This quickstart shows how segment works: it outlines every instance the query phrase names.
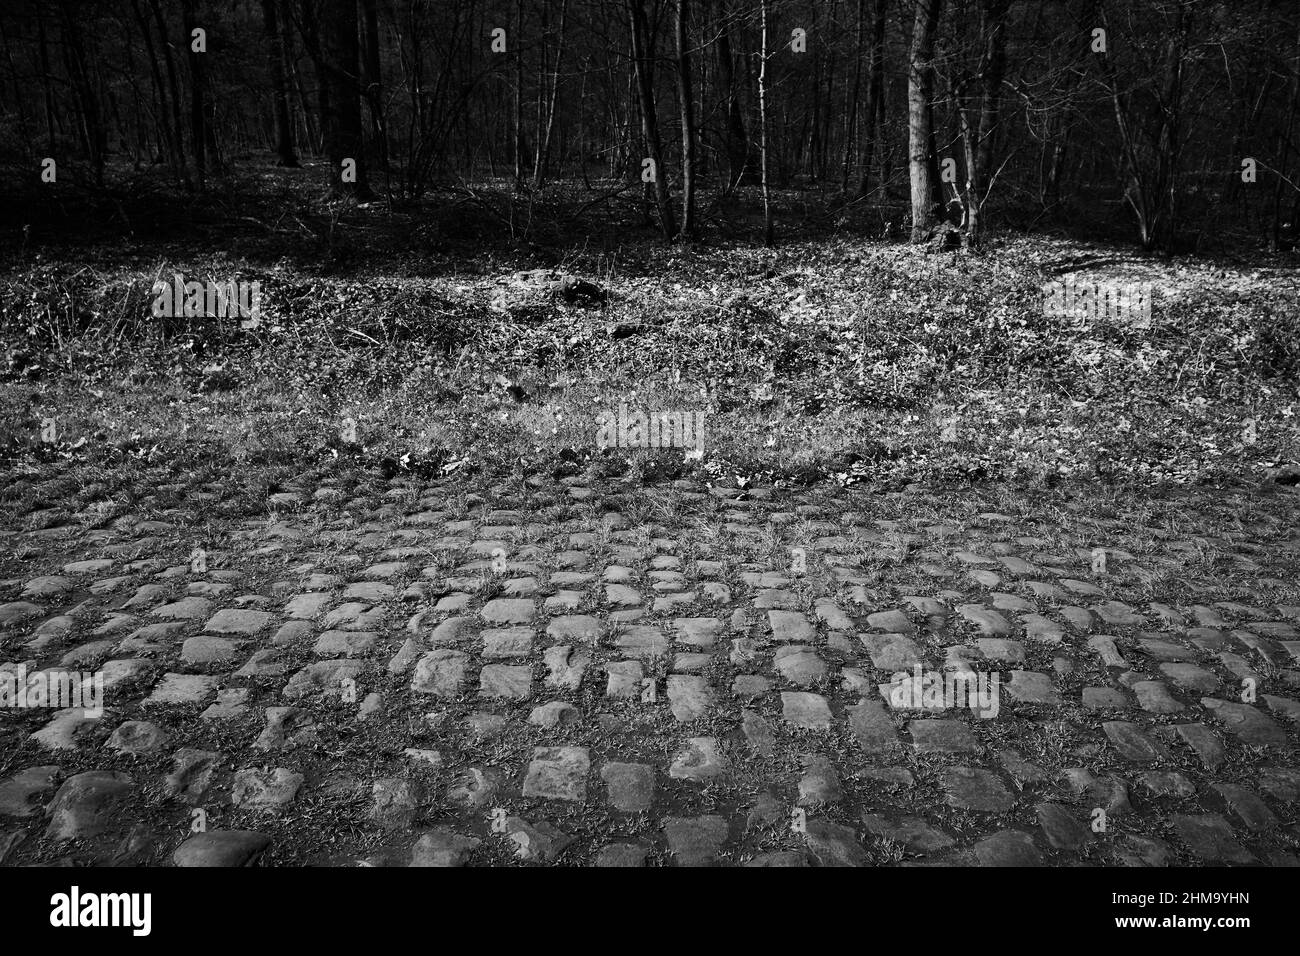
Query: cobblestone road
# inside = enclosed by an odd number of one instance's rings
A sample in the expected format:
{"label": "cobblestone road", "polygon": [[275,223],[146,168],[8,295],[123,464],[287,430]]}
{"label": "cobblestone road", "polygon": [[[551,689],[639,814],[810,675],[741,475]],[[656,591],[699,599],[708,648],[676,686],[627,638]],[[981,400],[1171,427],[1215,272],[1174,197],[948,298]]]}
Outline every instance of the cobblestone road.
{"label": "cobblestone road", "polygon": [[[1030,500],[993,488],[956,494],[710,490],[687,482],[647,490],[570,478],[482,488],[362,477],[291,482],[270,496],[270,511],[249,519],[227,483],[158,485],[117,516],[68,504],[57,478],[5,514],[0,590],[0,659],[6,672],[99,671],[105,682],[104,715],[32,706],[0,710],[0,858],[5,864],[352,865],[839,865],[1296,863],[1300,673],[1300,495],[1206,492],[1140,501],[1093,490]],[[997,676],[996,714],[917,694],[931,674]]]}

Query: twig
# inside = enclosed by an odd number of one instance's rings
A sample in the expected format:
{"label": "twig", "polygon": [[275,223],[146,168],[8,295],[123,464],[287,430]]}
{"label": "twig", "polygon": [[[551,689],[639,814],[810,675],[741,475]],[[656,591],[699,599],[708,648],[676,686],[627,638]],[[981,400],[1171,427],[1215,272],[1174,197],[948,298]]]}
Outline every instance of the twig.
{"label": "twig", "polygon": [[382,348],[382,343],[379,342],[372,337],[355,329],[349,327],[345,330],[351,333],[369,341],[378,347]]}

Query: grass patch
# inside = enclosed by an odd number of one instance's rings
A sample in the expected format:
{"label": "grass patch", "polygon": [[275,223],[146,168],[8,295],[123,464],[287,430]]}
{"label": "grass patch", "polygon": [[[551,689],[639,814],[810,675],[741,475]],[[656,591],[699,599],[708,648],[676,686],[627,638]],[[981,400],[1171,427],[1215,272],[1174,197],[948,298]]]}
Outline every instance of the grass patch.
{"label": "grass patch", "polygon": [[[113,466],[131,458],[175,460],[177,467],[311,468],[348,456],[391,474],[594,472],[649,480],[693,475],[714,483],[789,482],[1026,481],[1095,480],[1145,484],[1257,481],[1300,459],[1300,284],[1290,272],[1147,259],[1050,240],[1006,239],[982,256],[931,254],[913,247],[832,238],[765,251],[724,245],[672,251],[646,244],[573,256],[555,269],[528,262],[447,262],[437,275],[420,274],[419,259],[398,260],[384,275],[343,276],[213,254],[91,268],[52,261],[16,265],[0,277],[5,353],[0,409],[5,465],[20,471],[55,457]],[[1156,289],[1152,327],[1044,315],[1042,283],[1066,274],[1148,280]],[[153,318],[151,283],[177,273],[200,280],[261,282],[264,306],[259,328],[243,331],[232,320]],[[625,405],[632,409],[702,412],[706,436],[702,450],[601,448],[597,417]],[[570,301],[553,289],[562,274],[591,279],[606,293],[602,301]],[[41,440],[46,420],[55,421],[57,439]]]}

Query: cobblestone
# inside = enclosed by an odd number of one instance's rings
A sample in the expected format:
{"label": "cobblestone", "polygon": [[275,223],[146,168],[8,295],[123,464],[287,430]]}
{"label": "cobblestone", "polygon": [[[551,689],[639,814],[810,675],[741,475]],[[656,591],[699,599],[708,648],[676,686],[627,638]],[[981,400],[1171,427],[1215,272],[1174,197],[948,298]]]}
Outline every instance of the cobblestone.
{"label": "cobblestone", "polygon": [[[1293,767],[1300,717],[1300,549],[1282,546],[1300,519],[1297,496],[1126,503],[1105,525],[1082,520],[1086,508],[1045,512],[925,492],[858,497],[843,491],[660,489],[677,504],[647,522],[632,493],[584,476],[462,493],[455,481],[316,482],[310,473],[282,484],[277,515],[234,516],[216,485],[95,529],[67,523],[58,535],[29,530],[19,513],[0,575],[0,673],[98,672],[105,688],[103,714],[38,701],[0,727],[0,751],[13,756],[0,777],[0,855],[5,865],[114,862],[124,844],[152,865],[211,866],[298,863],[446,866],[477,864],[852,866],[900,863],[1006,865],[1268,864],[1294,858],[1300,773]],[[941,692],[945,675],[997,675],[998,707],[986,711],[938,696],[916,706],[891,694],[919,670]],[[219,823],[203,834],[155,823],[178,811],[210,813]],[[308,812],[331,840],[302,840],[300,821]],[[1187,513],[1218,534],[1186,541]],[[1109,567],[1093,574],[1091,552],[1105,546]],[[1125,825],[1092,830],[1096,809]],[[788,549],[803,548],[807,567],[792,571]],[[207,569],[193,570],[190,552],[206,548]],[[1197,549],[1212,549],[1220,560],[1188,562]]]}

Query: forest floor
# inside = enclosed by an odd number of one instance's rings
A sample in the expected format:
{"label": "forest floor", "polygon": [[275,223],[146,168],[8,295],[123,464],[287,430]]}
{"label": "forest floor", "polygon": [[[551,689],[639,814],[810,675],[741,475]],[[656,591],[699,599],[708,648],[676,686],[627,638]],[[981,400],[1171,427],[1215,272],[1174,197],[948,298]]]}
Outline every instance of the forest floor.
{"label": "forest floor", "polygon": [[[269,483],[280,469],[341,454],[426,475],[462,469],[629,468],[677,478],[689,470],[708,480],[903,484],[933,479],[1102,480],[1143,484],[1257,481],[1297,459],[1300,290],[1293,256],[1243,260],[1162,259],[1055,238],[995,238],[983,254],[945,253],[830,231],[767,250],[721,236],[691,248],[667,248],[621,220],[583,245],[534,244],[485,214],[477,195],[430,219],[353,209],[350,220],[283,213],[304,234],[294,241],[217,209],[204,238],[135,240],[21,251],[0,276],[0,312],[7,349],[0,391],[0,431],[10,460],[66,455],[115,467],[123,458],[162,457],[186,472],[210,462],[254,465]],[[625,404],[646,410],[692,410],[706,414],[704,455],[604,454],[595,444],[596,416]],[[243,332],[233,320],[152,318],[153,284],[176,278],[260,284],[261,325]],[[1045,284],[1062,281],[1150,283],[1153,306],[1148,326],[1106,316],[1044,315]],[[567,275],[594,284],[596,295],[553,293],[552,282]],[[58,438],[42,443],[40,423],[53,418]]]}
{"label": "forest floor", "polygon": [[[940,252],[869,238],[865,225],[833,221],[766,251],[716,226],[694,247],[666,248],[617,216],[585,245],[552,241],[542,215],[487,187],[459,192],[439,217],[283,205],[278,215],[197,205],[176,237],[134,205],[106,215],[134,224],[116,243],[58,244],[28,232],[0,274],[0,470],[0,658],[8,669],[103,671],[110,687],[103,720],[37,708],[0,715],[0,860],[145,862],[180,861],[309,863],[556,862],[1296,862],[1299,541],[1300,283],[1288,259],[1159,259],[1060,238],[999,237],[979,254]],[[1005,681],[998,715],[927,714],[891,701],[889,682],[918,663],[931,672],[1000,674]],[[259,321],[152,318],[155,279],[259,282]],[[1151,323],[1044,314],[1044,284],[1066,279],[1152,283]],[[602,447],[598,417],[622,407],[703,415],[703,441],[691,449]],[[195,810],[214,834],[190,839]]]}

